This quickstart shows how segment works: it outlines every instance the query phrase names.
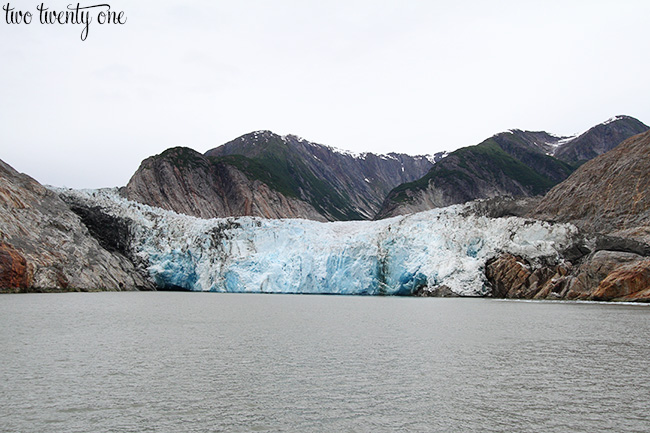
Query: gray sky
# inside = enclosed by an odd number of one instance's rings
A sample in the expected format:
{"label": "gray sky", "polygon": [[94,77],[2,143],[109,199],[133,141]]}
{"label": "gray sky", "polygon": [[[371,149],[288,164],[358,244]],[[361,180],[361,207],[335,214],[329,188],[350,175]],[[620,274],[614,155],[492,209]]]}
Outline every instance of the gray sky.
{"label": "gray sky", "polygon": [[[143,159],[173,146],[187,146],[203,152],[253,130],[268,129],[280,134],[296,134],[312,141],[354,151],[430,153],[476,144],[495,133],[512,128],[548,131],[563,135],[580,132],[614,115],[627,114],[649,124],[650,116],[649,1],[465,1],[367,0],[324,1],[173,0],[143,1],[107,0],[115,11],[124,10],[129,20],[123,26],[90,24],[88,40],[81,42],[82,25],[40,25],[37,16],[30,25],[6,25],[3,10],[0,23],[0,159],[48,185],[79,187],[124,186]],[[36,1],[11,1],[16,9],[36,11]],[[70,1],[43,1],[51,9],[62,10]],[[81,6],[99,3],[81,1]]]}

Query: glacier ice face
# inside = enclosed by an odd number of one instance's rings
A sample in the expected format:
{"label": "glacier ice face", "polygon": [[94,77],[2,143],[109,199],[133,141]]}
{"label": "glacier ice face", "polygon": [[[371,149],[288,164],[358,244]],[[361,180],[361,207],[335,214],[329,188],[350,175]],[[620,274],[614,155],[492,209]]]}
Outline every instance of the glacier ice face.
{"label": "glacier ice face", "polygon": [[558,258],[558,251],[568,247],[577,229],[569,224],[552,224],[512,217],[498,219],[464,215],[467,207],[460,205],[377,221],[332,222],[326,223],[295,219],[274,220],[246,217],[208,220],[191,217],[129,201],[119,196],[115,189],[93,190],[56,190],[60,193],[91,206],[100,206],[106,213],[130,220],[133,239],[131,250],[148,265],[150,277],[161,287],[201,291],[238,292],[355,294],[378,295],[410,294],[419,288],[445,285],[459,295],[485,295],[488,290],[483,270],[487,260],[501,252],[509,252],[533,259]]}

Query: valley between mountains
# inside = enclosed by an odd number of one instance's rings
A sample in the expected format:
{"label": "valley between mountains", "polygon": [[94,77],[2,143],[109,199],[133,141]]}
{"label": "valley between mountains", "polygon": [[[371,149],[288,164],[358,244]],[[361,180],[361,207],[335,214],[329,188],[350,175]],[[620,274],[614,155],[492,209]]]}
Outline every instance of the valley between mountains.
{"label": "valley between mountains", "polygon": [[202,154],[188,147],[175,147],[145,160],[125,187],[106,190],[70,190],[43,186],[4,163],[0,164],[0,290],[10,292],[81,290],[171,290],[442,296],[484,296],[531,299],[562,299],[650,301],[650,128],[631,116],[616,116],[576,136],[564,137],[541,131],[508,130],[456,151],[425,155],[354,153],[267,131],[252,132]]}

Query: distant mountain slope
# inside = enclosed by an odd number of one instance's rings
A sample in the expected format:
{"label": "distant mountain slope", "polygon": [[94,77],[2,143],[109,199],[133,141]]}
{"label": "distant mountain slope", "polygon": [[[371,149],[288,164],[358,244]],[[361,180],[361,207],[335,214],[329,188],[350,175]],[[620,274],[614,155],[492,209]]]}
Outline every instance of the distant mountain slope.
{"label": "distant mountain slope", "polygon": [[383,155],[368,153],[356,154],[313,143],[295,136],[280,136],[269,131],[259,131],[242,136],[221,146],[206,152],[206,156],[220,157],[238,155],[244,156],[277,176],[284,192],[295,196],[309,203],[321,214],[330,220],[354,220],[371,219],[379,209],[387,193],[393,188],[401,183],[411,181],[422,176],[432,167],[435,160],[442,158],[443,154],[438,154],[434,157],[422,156],[412,156],[394,153]]}
{"label": "distant mountain slope", "polygon": [[578,158],[599,154],[618,145],[622,140],[631,136],[639,129],[649,129],[644,124],[628,116],[618,116],[592,128],[578,137],[560,137],[544,132],[513,130],[497,134],[478,145],[459,149],[438,163],[423,177],[413,182],[400,185],[390,192],[376,218],[382,218],[456,204],[478,199],[505,195],[518,196],[531,196],[543,194],[556,184],[567,178],[579,163],[584,162]]}
{"label": "distant mountain slope", "polygon": [[579,165],[600,155],[609,151],[626,139],[637,134],[647,131],[649,127],[633,117],[627,116],[616,116],[596,126],[595,126],[562,146],[554,153],[555,157],[573,165]]}
{"label": "distant mountain slope", "polygon": [[258,216],[266,218],[303,218],[323,221],[326,219],[308,203],[299,199],[282,177],[251,160],[242,156],[216,157],[207,157],[189,148],[176,147],[144,160],[121,193],[128,199],[189,215],[205,218],[225,216]]}
{"label": "distant mountain slope", "polygon": [[422,178],[414,182],[404,184],[392,189],[376,218],[382,218],[461,203],[480,198],[487,198],[506,195],[517,196],[530,196],[544,193],[554,185],[568,176],[573,171],[569,165],[545,154],[553,149],[553,145],[562,139],[543,133],[515,130],[495,135],[478,145],[459,149],[438,163]]}
{"label": "distant mountain slope", "polygon": [[605,232],[628,229],[633,227],[650,225],[650,130],[628,139],[610,151],[584,164],[566,180],[552,189],[541,201],[532,216],[542,219],[573,222],[584,228]]}

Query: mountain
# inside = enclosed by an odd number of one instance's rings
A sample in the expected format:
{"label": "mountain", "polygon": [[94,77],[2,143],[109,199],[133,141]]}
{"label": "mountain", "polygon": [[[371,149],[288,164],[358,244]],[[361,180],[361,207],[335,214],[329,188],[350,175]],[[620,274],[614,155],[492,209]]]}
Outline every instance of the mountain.
{"label": "mountain", "polygon": [[565,143],[554,152],[555,157],[573,165],[579,165],[609,151],[626,139],[637,134],[647,131],[649,127],[633,117],[627,116],[616,116],[600,124],[595,126],[584,133]]}
{"label": "mountain", "polygon": [[255,161],[242,156],[216,157],[205,156],[189,148],[176,147],[144,160],[122,192],[126,198],[153,206],[203,218],[210,218],[222,216],[258,216],[266,218],[303,218],[317,220],[326,220],[312,205],[298,198],[294,192],[286,185],[285,179]]}
{"label": "mountain", "polygon": [[550,190],[527,216],[554,222],[570,222],[581,229],[585,240],[561,254],[559,265],[535,265],[524,257],[502,254],[487,262],[486,275],[496,297],[547,299],[581,299],[603,301],[613,300],[650,302],[650,182],[650,130],[627,139],[612,150],[583,164],[567,179]]}
{"label": "mountain", "polygon": [[291,194],[311,204],[318,212],[329,220],[356,220],[371,219],[379,209],[387,193],[393,188],[401,183],[411,181],[424,175],[443,154],[437,154],[433,157],[427,156],[411,156],[404,154],[392,153],[385,155],[369,153],[356,154],[313,143],[293,135],[281,136],[268,131],[258,131],[243,136],[207,152],[205,156],[222,157],[239,155],[250,159],[281,179],[282,191],[286,194]]}
{"label": "mountain", "polygon": [[513,130],[498,134],[475,146],[465,147],[451,153],[445,158],[433,166],[425,176],[413,182],[400,185],[390,192],[377,215],[378,219],[471,201],[476,199],[503,196],[530,196],[542,194],[555,184],[568,176],[572,171],[572,167],[565,163],[548,155],[556,144],[561,141],[563,137],[555,137],[543,132],[533,132]]}
{"label": "mountain", "polygon": [[628,139],[612,150],[585,163],[566,180],[552,189],[541,201],[531,215],[536,218],[557,221],[569,221],[585,229],[606,232],[625,230],[644,225],[650,225],[650,130]]}
{"label": "mountain", "polygon": [[[128,241],[128,231],[119,219],[111,218],[104,215],[100,216],[102,229],[107,236],[96,236],[82,220],[57,194],[49,190],[27,175],[19,173],[6,163],[0,162],[0,292],[15,292],[75,290],[119,290],[152,289],[153,286],[121,251]],[[92,209],[85,215],[88,222]]]}
{"label": "mountain", "polygon": [[280,136],[269,131],[257,131],[240,137],[230,142],[201,154],[188,148],[178,147],[145,159],[122,192],[127,199],[197,217],[258,216],[266,218],[302,218],[320,221],[327,220],[356,220],[371,219],[379,208],[386,194],[396,185],[423,176],[443,154],[428,156],[412,156],[394,153],[379,155],[371,153],[356,154],[313,143],[295,136]]}
{"label": "mountain", "polygon": [[[540,218],[496,217],[488,214],[504,206],[514,209],[516,205],[499,200],[476,202],[378,221],[350,221],[331,224],[301,219],[236,218],[202,219],[130,201],[118,195],[118,189],[78,191],[45,187],[0,161],[0,291],[171,289],[252,292],[494,296],[512,298],[650,301],[650,131],[626,140],[611,151],[584,164],[541,199],[529,217]],[[165,152],[160,174],[170,159],[171,175],[184,168],[202,173],[196,183],[229,159],[277,188],[282,179],[244,156],[207,157],[180,147]],[[553,164],[545,168],[550,177]]]}
{"label": "mountain", "polygon": [[650,128],[630,116],[616,116],[576,137],[560,137],[544,132],[513,130],[497,134],[478,145],[459,149],[434,165],[426,175],[416,181],[400,185],[390,192],[376,218],[382,218],[482,199],[507,195],[518,197],[526,197],[544,194],[552,187],[569,176],[579,164],[584,162],[583,158],[592,158],[618,145],[621,141]]}

